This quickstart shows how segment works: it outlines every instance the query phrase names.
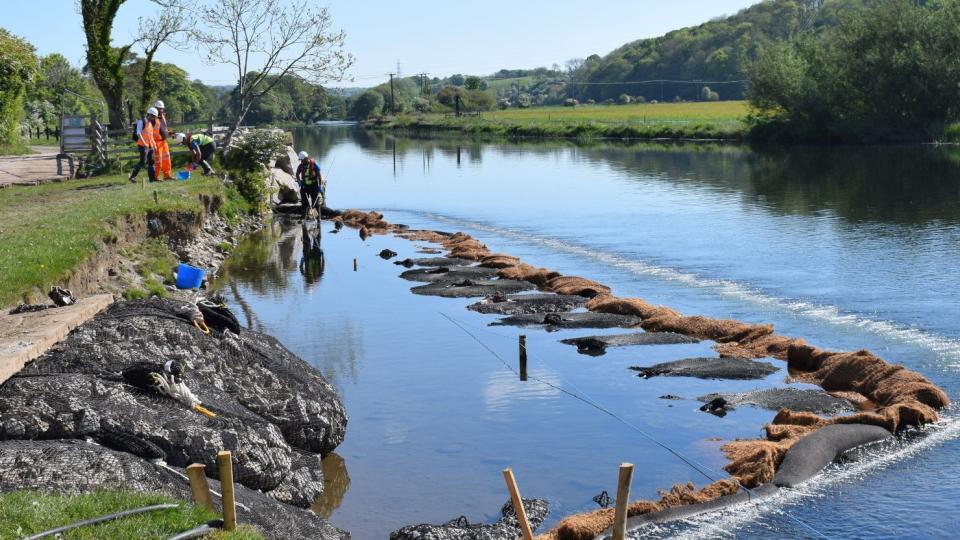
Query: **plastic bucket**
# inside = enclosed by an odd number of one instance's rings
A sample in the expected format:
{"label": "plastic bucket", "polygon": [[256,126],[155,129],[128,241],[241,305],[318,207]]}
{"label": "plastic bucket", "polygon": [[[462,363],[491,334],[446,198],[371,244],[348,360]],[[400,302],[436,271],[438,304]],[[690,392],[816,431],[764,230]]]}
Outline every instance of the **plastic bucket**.
{"label": "plastic bucket", "polygon": [[177,173],[177,177],[179,181],[184,181],[189,179],[191,175],[191,171],[189,171],[184,170]]}
{"label": "plastic bucket", "polygon": [[200,288],[205,277],[205,271],[202,269],[188,265],[184,263],[180,263],[177,270],[176,287],[180,289],[193,289]]}

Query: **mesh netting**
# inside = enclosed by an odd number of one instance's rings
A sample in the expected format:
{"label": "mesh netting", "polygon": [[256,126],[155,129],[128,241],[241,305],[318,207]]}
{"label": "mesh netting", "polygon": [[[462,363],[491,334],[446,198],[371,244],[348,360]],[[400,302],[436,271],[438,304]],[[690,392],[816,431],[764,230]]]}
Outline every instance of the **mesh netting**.
{"label": "mesh netting", "polygon": [[[343,439],[348,417],[333,388],[317,372],[270,337],[247,330],[239,336],[229,332],[202,334],[190,321],[193,313],[189,303],[155,300],[120,302],[72,332],[70,336],[0,387],[0,438],[41,440],[90,438],[106,446],[149,459],[160,456],[173,467],[202,462],[211,476],[217,476],[216,454],[221,450],[231,450],[235,456],[234,475],[237,482],[303,508],[310,505],[323,490],[320,454],[332,451]],[[169,360],[181,361],[187,368],[182,380],[217,418],[209,419],[170,397],[125,384],[120,372],[139,362],[163,363]]]}
{"label": "mesh netting", "polygon": [[[508,501],[501,509],[501,518],[494,524],[471,524],[464,515],[440,525],[423,524],[408,526],[391,533],[390,540],[514,540],[522,534],[512,502]],[[540,499],[522,499],[531,529],[535,531],[544,521],[549,511],[547,502]]]}

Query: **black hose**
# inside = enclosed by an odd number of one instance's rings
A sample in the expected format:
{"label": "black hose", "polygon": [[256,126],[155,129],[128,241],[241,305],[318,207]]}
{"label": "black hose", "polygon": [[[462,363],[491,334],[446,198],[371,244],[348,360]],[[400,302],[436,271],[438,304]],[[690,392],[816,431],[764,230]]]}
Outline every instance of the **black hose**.
{"label": "black hose", "polygon": [[187,540],[201,537],[209,534],[219,529],[223,526],[223,520],[217,519],[218,520],[213,520],[195,528],[180,533],[170,538],[169,540]]}
{"label": "black hose", "polygon": [[26,538],[23,540],[36,540],[77,528],[109,521],[132,515],[160,510],[179,508],[180,505],[171,503],[165,503],[122,511],[81,521],[46,531],[40,533]]}

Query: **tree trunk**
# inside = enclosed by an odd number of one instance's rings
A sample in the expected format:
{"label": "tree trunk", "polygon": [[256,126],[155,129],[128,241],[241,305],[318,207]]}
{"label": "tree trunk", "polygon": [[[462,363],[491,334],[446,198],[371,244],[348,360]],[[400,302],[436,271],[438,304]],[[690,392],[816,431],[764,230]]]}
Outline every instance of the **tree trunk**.
{"label": "tree trunk", "polygon": [[107,92],[102,92],[107,105],[109,116],[109,124],[111,129],[117,129],[121,128],[126,129],[128,126],[125,118],[124,109],[123,96],[122,92],[115,92],[111,89]]}

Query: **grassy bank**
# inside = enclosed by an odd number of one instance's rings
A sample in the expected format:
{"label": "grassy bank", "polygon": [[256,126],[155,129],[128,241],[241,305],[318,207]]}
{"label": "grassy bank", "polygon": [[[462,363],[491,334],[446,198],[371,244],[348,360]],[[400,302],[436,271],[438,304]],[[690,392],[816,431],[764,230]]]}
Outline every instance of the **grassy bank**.
{"label": "grassy bank", "polygon": [[116,223],[129,216],[143,216],[150,212],[183,210],[199,212],[201,207],[197,194],[205,194],[223,197],[228,202],[220,212],[228,217],[244,210],[243,203],[237,196],[225,192],[222,182],[213,178],[196,177],[188,182],[167,182],[147,185],[147,189],[127,181],[123,176],[114,175],[38,186],[15,186],[0,190],[0,307],[15,304],[27,293],[37,288],[44,290],[69,278],[74,269],[101,246],[114,240],[111,222]]}
{"label": "grassy bank", "polygon": [[[63,539],[78,540],[107,538],[116,539],[168,538],[219,517],[214,513],[197,506],[158,495],[113,491],[99,491],[95,493],[71,496],[22,491],[0,494],[0,538],[20,538],[83,520],[124,510],[165,503],[179,503],[179,508],[152,512],[123,518],[115,521],[79,528],[61,535]],[[236,531],[215,533],[207,538],[225,540],[259,540],[265,538],[250,526],[238,526]]]}
{"label": "grassy bank", "polygon": [[747,102],[739,101],[707,102],[613,105],[583,105],[576,107],[543,107],[524,109],[513,109],[485,113],[481,116],[450,117],[438,114],[402,115],[378,121],[370,121],[367,125],[374,128],[419,131],[457,131],[475,134],[511,136],[586,138],[637,138],[644,139],[661,138],[684,139],[742,139],[746,137],[747,127],[744,119],[748,111]]}

